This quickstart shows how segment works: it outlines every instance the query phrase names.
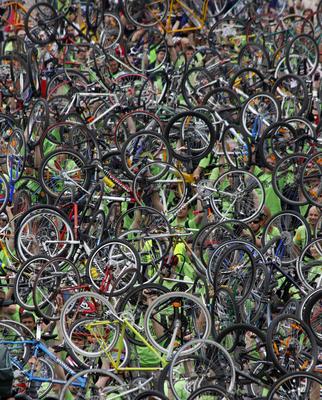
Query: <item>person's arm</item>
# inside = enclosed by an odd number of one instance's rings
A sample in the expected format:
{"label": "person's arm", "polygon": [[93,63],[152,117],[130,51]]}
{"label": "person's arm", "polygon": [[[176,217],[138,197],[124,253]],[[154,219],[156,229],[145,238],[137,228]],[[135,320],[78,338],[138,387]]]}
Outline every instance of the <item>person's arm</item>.
{"label": "person's arm", "polygon": [[171,34],[167,34],[166,37],[171,62],[175,62],[177,58],[177,53],[175,48],[175,44],[174,44],[172,35]]}

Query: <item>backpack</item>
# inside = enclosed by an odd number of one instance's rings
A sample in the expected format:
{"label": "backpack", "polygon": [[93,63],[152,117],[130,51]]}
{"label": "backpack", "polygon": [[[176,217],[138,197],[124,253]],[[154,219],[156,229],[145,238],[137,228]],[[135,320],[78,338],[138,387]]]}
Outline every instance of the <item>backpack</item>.
{"label": "backpack", "polygon": [[0,349],[0,399],[5,399],[11,395],[12,389],[12,385],[14,377],[12,364],[8,348],[5,346],[1,346]]}

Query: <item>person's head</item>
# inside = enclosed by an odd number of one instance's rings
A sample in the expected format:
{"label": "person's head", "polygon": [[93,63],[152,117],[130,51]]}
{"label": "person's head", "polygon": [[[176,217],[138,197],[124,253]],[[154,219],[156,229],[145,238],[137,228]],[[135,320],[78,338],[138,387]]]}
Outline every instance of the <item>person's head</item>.
{"label": "person's head", "polygon": [[271,216],[271,213],[268,207],[266,206],[264,206],[260,213],[254,220],[250,221],[250,226],[253,231],[256,232],[261,228],[264,227],[267,222]]}
{"label": "person's head", "polygon": [[187,46],[185,50],[185,55],[187,60],[189,61],[192,57],[194,53],[194,51],[195,51],[193,46]]}
{"label": "person's head", "polygon": [[318,222],[321,215],[321,213],[317,206],[311,206],[309,209],[307,219],[308,223],[312,226],[316,226],[316,225]]}
{"label": "person's head", "polygon": [[118,71],[119,67],[119,63],[117,61],[113,60],[112,59],[109,63],[109,68],[111,73],[114,74]]}
{"label": "person's head", "polygon": [[157,51],[157,60],[160,64],[164,59],[166,54],[166,50],[165,47],[161,46]]}
{"label": "person's head", "polygon": [[186,218],[188,214],[189,210],[189,209],[188,205],[186,205],[180,209],[177,214],[177,217],[180,218]]}
{"label": "person's head", "polygon": [[32,313],[24,311],[20,318],[21,323],[25,326],[32,331],[36,328],[36,323],[34,315]]}
{"label": "person's head", "polygon": [[6,226],[8,222],[8,218],[6,213],[2,212],[4,213],[0,213],[0,228],[3,227],[5,227]]}

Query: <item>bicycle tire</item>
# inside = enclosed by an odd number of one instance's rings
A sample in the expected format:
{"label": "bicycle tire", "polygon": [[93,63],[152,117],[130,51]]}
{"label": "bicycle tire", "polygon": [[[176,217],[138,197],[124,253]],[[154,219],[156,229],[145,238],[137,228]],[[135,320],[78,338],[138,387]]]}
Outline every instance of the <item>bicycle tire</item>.
{"label": "bicycle tire", "polygon": [[[153,312],[156,307],[161,303],[165,301],[168,302],[172,298],[184,298],[189,301],[193,302],[198,305],[203,314],[204,322],[205,326],[203,332],[199,332],[198,336],[205,338],[209,337],[211,325],[211,318],[209,313],[207,309],[201,300],[197,297],[187,293],[183,292],[174,292],[172,293],[167,293],[157,298],[149,307],[144,318],[144,327],[146,335],[150,343],[158,350],[163,353],[168,353],[168,350],[159,343],[159,337],[156,341],[151,331],[152,322],[154,319],[156,314],[152,317]],[[181,355],[185,355],[193,353],[196,349],[194,347]],[[160,336],[163,338],[168,336],[169,331],[167,334]],[[173,325],[171,328],[174,329]],[[176,307],[176,304],[173,306]],[[178,349],[178,347],[175,348]]]}
{"label": "bicycle tire", "polygon": [[29,117],[27,125],[27,136],[28,144],[32,146],[38,146],[40,138],[42,134],[47,127],[49,123],[49,108],[48,103],[46,99],[40,98],[34,103],[30,111]]}
{"label": "bicycle tire", "polygon": [[[180,161],[200,160],[208,155],[212,150],[215,144],[217,137],[214,127],[210,120],[202,113],[194,111],[186,111],[178,114],[171,118],[165,128],[164,137],[170,145],[170,149],[172,156]],[[190,118],[196,118],[202,121],[202,126],[199,126],[199,132],[201,134],[197,141],[203,145],[205,149],[201,151],[191,149],[191,143],[187,139],[192,139],[191,135],[195,136],[196,130],[189,132],[186,139],[184,137],[184,127],[182,124],[190,123]],[[171,130],[182,117],[185,120],[181,122],[181,132],[179,137],[176,136],[179,135]],[[178,140],[183,142],[187,149],[188,154],[176,151]],[[201,130],[206,128],[207,133],[203,134]],[[190,129],[195,129],[193,125]],[[175,139],[174,144],[172,139]],[[197,126],[198,123],[194,122]]]}
{"label": "bicycle tire", "polygon": [[314,154],[306,160],[303,166],[301,174],[301,184],[303,191],[304,195],[310,204],[317,206],[319,209],[321,206],[321,201],[322,197],[321,188],[321,184],[322,170],[321,161],[322,151]]}
{"label": "bicycle tire", "polygon": [[27,69],[30,85],[34,96],[36,97],[40,95],[40,80],[39,71],[38,58],[37,60],[38,53],[37,49],[34,47],[27,50]]}
{"label": "bicycle tire", "polygon": [[[265,192],[262,184],[256,176],[247,171],[239,170],[231,170],[221,175],[214,183],[213,192],[209,198],[211,207],[215,214],[224,219],[236,219],[242,222],[248,222],[255,218],[261,211],[265,203]],[[231,201],[235,201],[233,210],[231,210]],[[228,211],[224,211],[224,207],[228,207]],[[238,188],[238,195],[236,191],[236,184]],[[224,191],[219,188],[225,187]],[[233,214],[226,214],[231,211]],[[240,187],[244,187],[241,191]],[[239,196],[237,200],[237,195]]]}
{"label": "bicycle tire", "polygon": [[[284,373],[295,372],[297,367],[302,371],[309,372],[313,370],[317,362],[318,352],[317,344],[314,336],[309,326],[300,319],[292,314],[283,314],[274,318],[274,319],[269,326],[267,332],[267,354],[277,368]],[[294,329],[299,332],[304,332],[306,335],[309,342],[307,345],[309,348],[305,349],[304,339],[299,336],[292,341],[291,337],[289,341],[289,336],[286,338],[281,340],[275,337],[278,326],[283,320],[287,321],[288,320],[293,321]],[[300,361],[304,364],[302,365],[296,365],[294,358],[294,352],[299,352],[300,351],[301,355]],[[293,348],[292,346],[300,346],[300,350]],[[288,334],[285,330],[280,333],[286,335]],[[292,352],[288,357],[287,355],[288,351]],[[281,361],[286,363],[281,365]],[[290,347],[290,351],[286,349]]]}
{"label": "bicycle tire", "polygon": [[[229,248],[222,252],[218,258],[215,258],[215,263],[213,267],[213,258],[210,260],[207,271],[208,278],[215,288],[215,290],[219,290],[221,286],[227,286],[232,289],[237,305],[239,306],[245,302],[253,287],[255,279],[255,258],[254,258],[251,250],[245,245],[237,245],[233,246],[229,246]],[[247,272],[245,277],[238,265],[242,265],[243,270],[246,266],[247,263],[249,266],[249,271]],[[243,258],[240,260],[239,252],[241,252],[248,256],[249,262]],[[235,274],[238,283],[235,283],[236,280],[230,281],[229,275],[234,276],[234,268],[236,269]],[[238,260],[235,255],[229,264],[230,255],[236,252],[238,252]],[[238,288],[242,288],[242,292],[239,294]],[[220,275],[222,276],[220,280]]]}
{"label": "bicycle tire", "polygon": [[[113,295],[118,296],[126,292],[131,289],[137,280],[137,276],[141,271],[140,257],[136,249],[128,241],[120,239],[110,239],[105,241],[95,248],[89,257],[86,266],[86,276],[92,287],[96,292],[107,294],[113,290]],[[116,289],[114,286],[113,281],[117,280],[118,276],[124,272],[123,268],[136,270],[137,272],[131,275],[129,280],[125,279],[125,281],[121,282],[121,287]],[[116,250],[114,249],[117,245],[119,248],[118,252],[122,254],[121,262],[123,262],[123,266],[120,267],[119,262],[119,254],[110,254]],[[103,269],[100,264],[100,262],[104,259]],[[106,250],[110,248],[112,249],[106,253]],[[110,274],[112,269],[112,277]]]}
{"label": "bicycle tire", "polygon": [[[23,261],[27,260],[30,256],[39,255],[45,255],[49,253],[51,257],[66,254],[66,258],[70,257],[74,249],[74,234],[66,215],[55,207],[47,205],[42,207],[42,205],[33,207],[23,214],[17,222],[17,226],[15,234],[15,250],[16,248],[18,258]],[[52,229],[51,233],[55,235],[59,243],[66,243],[60,249],[54,245],[55,241],[52,244],[50,248],[45,249],[44,244],[48,239],[46,230],[51,227]],[[28,232],[32,230],[28,226],[36,217],[41,217],[44,219],[34,223],[34,227],[38,226],[36,233],[34,228],[34,234],[28,237]],[[62,229],[59,236],[58,228]],[[39,226],[42,221],[43,225]],[[39,235],[38,239],[35,238]],[[40,244],[42,248],[39,247]]]}
{"label": "bicycle tire", "polygon": [[18,270],[13,283],[14,297],[17,304],[24,309],[30,311],[35,311],[35,305],[30,303],[32,299],[32,292],[33,288],[32,281],[31,277],[34,278],[36,277],[38,272],[42,267],[42,266],[48,262],[48,257],[42,256],[34,256],[25,261]]}
{"label": "bicycle tire", "polygon": [[[46,263],[38,272],[34,281],[32,296],[36,314],[47,320],[54,321],[58,321],[60,317],[60,311],[58,306],[56,304],[56,310],[53,309],[56,297],[61,293],[60,289],[65,286],[69,286],[62,280],[67,279],[71,287],[76,286],[76,287],[81,285],[81,277],[77,267],[71,261],[61,257],[56,257]],[[69,264],[71,268],[66,273],[66,264]],[[65,269],[64,276],[61,264],[65,263],[64,267]],[[42,300],[37,293],[40,292],[41,296],[46,298]]]}
{"label": "bicycle tire", "polygon": [[[196,383],[197,388],[204,385],[204,379],[210,379],[209,380],[212,385],[216,380],[216,371],[218,371],[217,385],[218,383],[218,379],[221,379],[219,383],[224,389],[226,388],[228,392],[232,391],[234,387],[236,379],[236,373],[233,360],[225,348],[217,342],[207,339],[194,339],[182,346],[176,353],[171,361],[169,372],[169,378],[171,390],[175,396],[176,400],[181,400],[177,393],[174,383],[174,369],[177,363],[179,363],[181,358],[189,354],[189,347],[193,346],[198,350],[198,354],[197,358],[201,360],[206,366],[212,368],[209,370],[213,373],[203,372],[201,368],[199,372],[197,368],[193,371],[196,379],[200,373],[203,378],[198,383],[198,378]],[[219,377],[221,372],[224,372],[225,379]],[[207,346],[211,347],[207,350]],[[221,368],[217,368],[220,364]]]}
{"label": "bicycle tire", "polygon": [[[306,112],[309,105],[309,96],[307,87],[304,81],[298,75],[290,74],[286,74],[275,81],[275,82],[271,90],[271,92],[281,104],[281,108],[282,116],[284,119],[303,115]],[[289,99],[293,100],[292,108],[293,105],[293,115],[286,113],[285,106],[285,99],[289,100]],[[280,87],[283,82],[289,80],[291,81],[285,84]],[[295,104],[295,99],[301,103],[299,105]]]}
{"label": "bicycle tire", "polygon": [[85,11],[86,13],[86,22],[89,29],[90,30],[96,31],[98,27],[101,23],[103,19],[103,13],[104,9],[103,2],[102,0],[87,0],[86,5]]}
{"label": "bicycle tire", "polygon": [[273,188],[278,197],[285,203],[292,205],[296,205],[300,206],[304,205],[308,203],[307,199],[305,199],[304,194],[301,187],[301,175],[299,175],[301,171],[303,164],[307,158],[307,155],[302,153],[297,153],[292,155],[287,156],[279,160],[275,167],[273,172],[272,183]]}
{"label": "bicycle tire", "polygon": [[[286,64],[288,69],[290,73],[294,73],[303,76],[312,76],[315,72],[319,64],[319,49],[318,45],[313,36],[306,34],[301,34],[294,37],[292,41],[288,45],[286,51]],[[292,62],[292,57],[295,61],[298,55],[301,58],[309,47],[307,43],[305,43],[305,46],[301,48],[299,53],[292,54],[292,47],[298,40],[299,42],[302,40],[307,40],[311,41],[311,50],[316,54],[313,54],[315,58],[314,62],[309,62],[311,69],[307,71],[306,64],[301,70],[301,66],[293,65]],[[293,68],[297,67],[296,72]]]}
{"label": "bicycle tire", "polygon": [[130,179],[134,179],[139,170],[148,162],[161,160],[170,163],[172,158],[172,153],[171,148],[165,135],[162,136],[151,131],[142,131],[132,135],[130,135],[123,145],[121,151],[121,160],[124,171]]}
{"label": "bicycle tire", "polygon": [[[125,386],[125,382],[117,375],[113,374],[113,373],[106,370],[100,369],[86,369],[80,372],[79,372],[70,378],[63,387],[60,394],[59,400],[65,400],[69,391],[69,386],[74,386],[73,383],[83,376],[87,376],[86,380],[88,380],[88,376],[92,374],[97,377],[98,374],[109,378],[117,383],[121,388]],[[84,389],[80,388],[76,394],[80,398],[84,396],[84,392],[85,394],[89,393],[89,387]],[[107,395],[108,399],[108,389],[110,389],[112,394],[113,392],[115,396],[115,394],[113,386],[110,381],[109,384],[105,387],[109,388],[105,391],[103,389],[103,394]],[[130,400],[129,397],[130,396],[119,394],[120,398],[126,400]],[[94,383],[92,388],[96,389],[97,394],[97,388]],[[124,388],[125,392],[127,390]],[[91,394],[94,396],[94,393]]]}
{"label": "bicycle tire", "polygon": [[[37,3],[31,6],[25,15],[24,26],[27,37],[34,43],[42,46],[47,44],[53,41],[57,33],[59,23],[59,19],[56,10],[50,4],[45,2]],[[47,29],[47,37],[43,36],[43,38],[39,35],[42,27]],[[45,20],[38,20],[34,17],[31,16],[35,9],[36,11],[36,16],[43,16]],[[32,24],[32,20],[36,21],[37,25],[33,26]],[[38,26],[38,21],[40,23]]]}
{"label": "bicycle tire", "polygon": [[219,399],[224,400],[230,400],[230,395],[220,386],[206,386],[198,389],[193,392],[188,398],[188,400],[196,400],[205,398],[202,396],[206,396],[206,398],[209,396],[215,400]]}
{"label": "bicycle tire", "polygon": [[[65,190],[67,184],[71,181],[74,188],[74,194],[78,196],[82,195],[88,188],[90,184],[90,172],[84,168],[86,164],[86,161],[83,156],[72,150],[67,150],[61,149],[49,153],[43,160],[39,169],[39,182],[46,193],[53,198],[57,198],[61,192]],[[61,159],[65,163],[67,159],[66,169],[70,169],[70,165],[68,165],[72,161],[74,164],[73,170],[76,177],[74,181],[69,175],[71,174],[67,171],[64,171],[64,166],[60,164],[59,159]],[[47,174],[49,179],[45,179]],[[67,198],[67,194],[62,197]],[[56,174],[49,171],[55,172],[56,168]],[[67,176],[63,175],[64,172]],[[79,172],[79,178],[77,177]],[[52,176],[50,180],[50,175]]]}
{"label": "bicycle tire", "polygon": [[[159,284],[153,283],[149,283],[145,282],[141,285],[133,288],[128,291],[128,293],[121,297],[117,304],[116,308],[116,312],[121,313],[125,312],[125,313],[129,312],[133,316],[135,323],[142,318],[145,314],[148,307],[144,298],[144,290],[150,291],[154,293],[164,294],[165,293],[169,293],[169,289]],[[131,331],[127,329],[125,333],[130,343],[136,346],[144,346],[143,342],[135,337],[137,336],[131,334]],[[135,307],[133,310],[132,306]]]}
{"label": "bicycle tire", "polygon": [[[2,346],[7,346],[10,355],[10,350],[12,351],[11,358],[17,358],[19,363],[23,366],[28,362],[31,355],[31,346],[25,343],[21,343],[22,349],[16,353],[15,349],[17,349],[17,341],[21,342],[25,340],[24,335],[20,331],[10,324],[0,320],[0,334],[1,336],[0,341],[0,345],[2,342]],[[4,343],[9,340],[10,342],[14,341],[16,342],[11,350],[10,347],[10,343]],[[11,332],[11,337],[9,337],[8,332]],[[16,341],[18,337],[20,340]]]}
{"label": "bicycle tire", "polygon": [[[70,324],[68,327],[65,322],[69,320],[68,313],[76,311],[79,315],[80,313],[73,308],[76,301],[80,299],[82,305],[86,297],[93,299],[98,302],[106,307],[106,310],[104,310],[104,315],[102,315],[102,310],[98,310],[100,314],[98,316],[100,321],[106,321],[107,316],[111,316],[114,322],[115,318],[117,321],[117,316],[116,312],[110,302],[103,296],[95,292],[80,292],[71,296],[65,303],[61,311],[60,319],[60,323],[62,328],[62,332],[68,346],[72,348],[76,353],[90,358],[95,358],[101,355],[106,351],[110,351],[114,347],[118,340],[120,327],[118,323],[114,323],[113,325],[114,336],[108,345],[105,343],[104,349],[98,349],[98,351],[92,352],[88,352],[83,350],[75,345],[70,336]],[[90,319],[87,315],[86,320],[92,319],[91,320],[95,321],[96,316],[91,316]],[[74,323],[77,321],[84,319],[82,316],[78,316],[78,320],[74,319]],[[85,309],[85,314],[88,314]],[[92,314],[95,312],[93,310]],[[71,305],[73,306],[71,309]]]}
{"label": "bicycle tire", "polygon": [[[307,392],[308,388],[308,381],[312,381],[316,383],[321,387],[322,381],[316,374],[305,372],[295,372],[286,374],[276,381],[272,387],[267,395],[267,400],[272,400],[286,396],[296,396],[298,399],[302,397],[307,399],[311,398],[314,399],[314,398],[318,399],[320,396],[320,391],[318,385],[315,391],[316,397],[310,397],[315,395],[312,392],[310,393]],[[285,387],[283,388],[284,383]]]}
{"label": "bicycle tire", "polygon": [[301,316],[303,320],[310,328],[319,346],[322,346],[322,336],[320,324],[319,320],[320,316],[319,311],[319,307],[321,306],[322,292],[322,288],[318,288],[309,294],[306,300],[302,303],[301,310]]}
{"label": "bicycle tire", "polygon": [[[161,0],[162,7],[161,14],[159,10],[160,15],[156,18],[150,10],[150,15],[152,14],[155,20],[150,22],[143,22],[134,17],[133,13],[142,12],[142,8],[147,7],[148,10],[149,2],[144,1],[141,5],[132,0],[123,0],[123,6],[124,12],[128,20],[136,26],[143,28],[150,27],[154,26],[158,24],[166,17],[168,12],[169,4],[168,0]],[[131,9],[131,4],[135,8]],[[153,0],[152,2],[151,1],[153,7]]]}
{"label": "bicycle tire", "polygon": [[0,172],[0,213],[2,213],[4,211],[9,200],[9,188],[7,180],[5,176]]}

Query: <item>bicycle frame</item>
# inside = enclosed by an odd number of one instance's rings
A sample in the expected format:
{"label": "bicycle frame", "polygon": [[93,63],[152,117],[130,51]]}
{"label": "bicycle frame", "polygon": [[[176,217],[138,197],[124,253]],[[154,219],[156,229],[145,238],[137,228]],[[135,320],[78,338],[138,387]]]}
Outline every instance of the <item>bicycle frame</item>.
{"label": "bicycle frame", "polygon": [[[167,33],[188,32],[197,30],[201,30],[205,25],[207,18],[208,4],[208,0],[204,0],[201,11],[201,15],[198,15],[196,11],[192,10],[183,0],[171,0],[168,15],[166,21],[166,26],[164,27]],[[179,5],[180,7],[186,14],[189,18],[196,26],[190,27],[186,27],[174,29],[172,28],[171,19],[174,12],[175,5]]]}
{"label": "bicycle frame", "polygon": [[[117,372],[136,371],[161,371],[168,363],[167,359],[163,356],[149,343],[127,319],[116,319],[118,320],[112,321],[112,325],[116,323],[121,324],[121,332],[117,342],[117,348],[118,352],[116,362],[111,353],[104,339],[97,337],[93,331],[96,326],[102,326],[111,324],[111,321],[101,321],[93,322],[86,324],[86,328],[96,339],[104,350],[104,353],[107,357],[113,367]],[[162,367],[120,367],[121,363],[121,356],[124,346],[124,341],[126,328],[133,332],[136,337],[140,339],[149,350],[155,354],[160,361]],[[170,357],[172,353],[170,348]]]}
{"label": "bicycle frame", "polygon": [[[43,352],[50,359],[56,364],[62,367],[65,371],[73,376],[77,373],[55,355],[48,350],[47,346],[43,344],[40,340],[32,339],[33,340],[12,341],[0,340],[1,345],[30,345],[34,346],[34,351],[32,357],[38,358],[38,352]],[[47,378],[45,378],[34,376],[34,367],[31,368],[31,371],[25,371],[23,365],[15,359],[11,358],[13,364],[27,377],[29,381],[44,383],[45,382],[50,382],[50,383],[63,385],[68,381],[59,380],[55,379],[51,380]],[[72,385],[80,387],[85,388],[87,379],[81,377]]]}

